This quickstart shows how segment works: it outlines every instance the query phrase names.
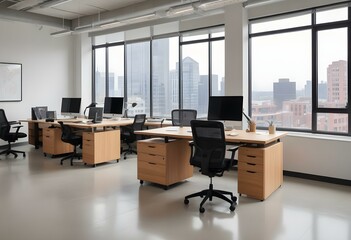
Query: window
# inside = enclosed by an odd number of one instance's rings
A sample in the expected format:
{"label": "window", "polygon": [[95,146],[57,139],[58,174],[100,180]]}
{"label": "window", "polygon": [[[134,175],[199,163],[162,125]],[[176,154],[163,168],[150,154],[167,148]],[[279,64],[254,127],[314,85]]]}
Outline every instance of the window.
{"label": "window", "polygon": [[[252,105],[252,116],[256,121],[257,126],[267,126],[267,121],[273,119],[277,127],[311,129],[311,113],[312,115],[311,90],[311,31],[309,30],[298,31],[257,37],[252,39]],[[299,115],[299,108],[303,108],[307,109],[306,113]],[[261,116],[260,120],[256,119]]]}
{"label": "window", "polygon": [[[209,95],[224,95],[224,38],[225,34],[223,26],[218,26],[213,28],[203,29],[165,37],[156,37],[151,40],[111,43],[93,46],[94,54],[94,94],[93,99],[102,105],[105,96],[124,96],[129,117],[142,113],[152,117],[171,117],[171,110],[179,108],[190,108],[198,110],[198,117],[207,118],[208,99]],[[131,103],[137,103],[136,107],[131,107]]]}
{"label": "window", "polygon": [[107,84],[108,82],[108,96],[113,97],[123,97],[124,95],[124,45],[119,45],[117,46],[112,46],[108,48],[108,71],[109,69],[108,79]]}
{"label": "window", "polygon": [[197,109],[197,115],[199,118],[207,116],[209,89],[208,63],[209,59],[208,52],[208,42],[202,42],[198,43],[183,45],[182,50],[182,92],[183,108],[188,109]]}
{"label": "window", "polygon": [[126,45],[127,77],[126,85],[127,89],[127,98],[124,100],[129,104],[136,102],[137,106],[129,110],[128,116],[133,116],[136,114],[147,114],[147,116],[150,116],[150,55],[150,44],[149,40],[144,42],[140,42],[128,44]]}
{"label": "window", "polygon": [[350,135],[351,131],[348,126],[351,112],[348,105],[349,94],[348,54],[349,50],[348,41],[348,33],[350,26],[350,21],[348,17],[350,9],[344,5],[335,5],[327,8],[313,9],[299,13],[281,15],[250,21],[250,44],[251,54],[250,58],[251,70],[251,106],[250,111],[252,116],[257,122],[257,127],[267,127],[267,119],[273,119],[277,126],[285,130],[305,131],[335,134],[346,134]]}
{"label": "window", "polygon": [[153,108],[152,115],[156,117],[166,117],[170,118],[172,109],[176,109],[179,108],[179,71],[178,67],[179,51],[179,37],[172,37],[168,38],[156,39],[152,41],[152,110]]}
{"label": "window", "polygon": [[95,73],[94,77],[95,81],[94,88],[95,86],[95,101],[99,104],[103,104],[105,96],[106,91],[106,48],[100,48],[95,50]]}

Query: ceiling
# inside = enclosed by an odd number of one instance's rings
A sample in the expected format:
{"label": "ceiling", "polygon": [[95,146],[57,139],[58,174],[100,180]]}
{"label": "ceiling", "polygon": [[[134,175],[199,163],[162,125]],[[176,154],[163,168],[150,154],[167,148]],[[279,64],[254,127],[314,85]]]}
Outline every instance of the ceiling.
{"label": "ceiling", "polygon": [[[202,3],[214,2],[218,2],[218,0],[0,0],[0,19],[12,20],[44,25],[60,28],[65,31],[77,31],[83,28],[90,30],[95,29],[107,23],[121,24],[125,25],[139,21],[145,21],[163,18],[177,17],[187,15],[202,15],[210,14],[214,9],[201,8]],[[240,3],[278,1],[276,0],[219,0],[224,4],[215,5],[216,10],[221,9],[222,11],[227,4]],[[172,14],[171,9],[180,9],[182,14]],[[189,9],[182,10],[182,8],[191,5],[194,10],[188,11]],[[139,18],[129,21],[136,17]],[[145,15],[154,14],[150,16]]]}

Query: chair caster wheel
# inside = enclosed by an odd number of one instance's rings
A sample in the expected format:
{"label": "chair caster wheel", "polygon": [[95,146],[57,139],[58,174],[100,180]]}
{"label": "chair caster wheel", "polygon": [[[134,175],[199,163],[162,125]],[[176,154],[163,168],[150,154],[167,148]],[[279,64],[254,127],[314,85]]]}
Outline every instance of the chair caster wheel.
{"label": "chair caster wheel", "polygon": [[188,199],[184,199],[184,204],[188,205],[189,204],[189,200]]}
{"label": "chair caster wheel", "polygon": [[200,213],[204,213],[205,211],[206,210],[202,207],[199,208]]}
{"label": "chair caster wheel", "polygon": [[235,209],[234,203],[233,205],[231,205],[229,209],[231,209],[229,210],[233,212]]}
{"label": "chair caster wheel", "polygon": [[235,203],[237,201],[237,197],[232,197],[231,200]]}

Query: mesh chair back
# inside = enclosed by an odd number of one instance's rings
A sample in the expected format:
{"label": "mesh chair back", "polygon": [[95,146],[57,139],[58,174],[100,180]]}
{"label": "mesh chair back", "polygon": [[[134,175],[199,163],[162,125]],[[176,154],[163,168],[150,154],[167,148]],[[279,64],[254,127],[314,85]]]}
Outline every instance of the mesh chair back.
{"label": "mesh chair back", "polygon": [[225,164],[225,156],[226,150],[225,135],[223,123],[215,121],[210,121],[192,120],[191,123],[192,132],[195,149],[192,157],[190,163],[195,166],[200,167],[202,174],[211,176],[216,173],[221,172],[227,167]]}
{"label": "mesh chair back", "polygon": [[143,127],[146,119],[146,114],[137,114],[136,116],[135,114],[133,125],[133,130],[142,130]]}
{"label": "mesh chair back", "polygon": [[2,109],[0,109],[0,138],[6,141],[7,141],[7,136],[10,130],[10,124],[9,124],[5,114],[5,111]]}
{"label": "mesh chair back", "polygon": [[73,133],[72,128],[69,126],[62,123],[64,122],[60,121],[59,123],[61,127],[61,140],[67,142],[70,140],[71,140]]}
{"label": "mesh chair back", "polygon": [[173,110],[172,111],[172,125],[175,126],[190,126],[190,124],[191,120],[195,120],[197,116],[197,111],[192,109],[175,109]]}

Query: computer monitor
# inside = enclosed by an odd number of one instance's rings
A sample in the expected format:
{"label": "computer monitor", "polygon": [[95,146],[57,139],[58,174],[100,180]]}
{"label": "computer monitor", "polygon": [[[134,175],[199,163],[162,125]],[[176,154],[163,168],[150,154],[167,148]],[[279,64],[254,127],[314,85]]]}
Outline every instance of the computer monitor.
{"label": "computer monitor", "polygon": [[75,117],[79,116],[80,112],[81,100],[81,98],[62,98],[61,111],[61,115],[71,116],[75,116]]}
{"label": "computer monitor", "polygon": [[88,119],[92,120],[95,123],[101,122],[103,118],[103,108],[101,107],[91,107],[90,109],[89,107],[89,112]]}
{"label": "computer monitor", "polygon": [[210,96],[209,99],[208,116],[208,120],[233,121],[242,121],[243,109],[243,96]]}
{"label": "computer monitor", "polygon": [[122,117],[123,113],[124,103],[124,98],[122,97],[105,97],[104,106],[104,116],[107,117]]}
{"label": "computer monitor", "polygon": [[48,112],[48,107],[46,106],[38,106],[36,107],[32,107],[31,112],[32,120],[39,120],[47,118],[46,116],[47,110]]}

